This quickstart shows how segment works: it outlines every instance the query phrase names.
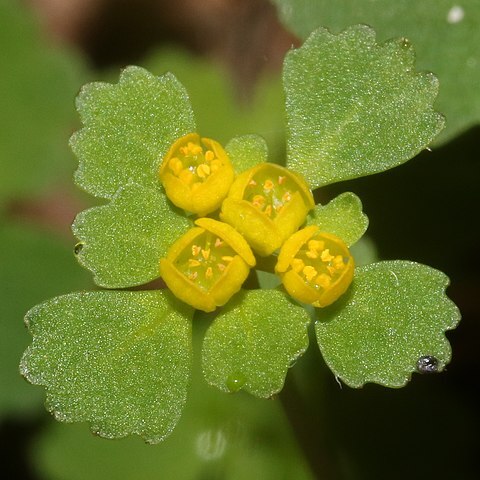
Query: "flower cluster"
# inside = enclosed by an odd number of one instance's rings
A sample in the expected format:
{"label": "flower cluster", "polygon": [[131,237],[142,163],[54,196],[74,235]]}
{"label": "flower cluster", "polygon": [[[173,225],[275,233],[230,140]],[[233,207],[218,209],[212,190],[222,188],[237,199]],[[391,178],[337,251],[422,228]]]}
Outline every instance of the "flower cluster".
{"label": "flower cluster", "polygon": [[305,222],[308,212],[315,206],[312,194],[305,180],[299,175],[277,164],[261,163],[235,176],[233,167],[226,152],[218,142],[190,133],[176,141],[165,156],[159,170],[159,176],[168,197],[175,205],[200,217],[195,222],[196,226],[188,231],[171,246],[167,256],[160,261],[161,276],[172,292],[184,302],[207,313],[225,304],[239,289],[256,263],[255,254],[262,257],[271,255],[279,250],[275,271],[280,277],[287,292],[298,301],[320,307],[330,305],[345,292],[353,279],[354,261],[345,243],[339,238],[312,225],[299,230]]}

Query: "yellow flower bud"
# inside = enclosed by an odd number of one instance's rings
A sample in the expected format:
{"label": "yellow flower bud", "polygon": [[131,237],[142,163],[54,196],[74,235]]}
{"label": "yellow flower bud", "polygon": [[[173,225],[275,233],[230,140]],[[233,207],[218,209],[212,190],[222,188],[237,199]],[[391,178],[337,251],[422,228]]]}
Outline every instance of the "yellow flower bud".
{"label": "yellow flower bud", "polygon": [[282,279],[284,287],[291,296],[301,302],[318,307],[328,306],[338,299],[348,288],[353,279],[354,267],[354,260],[344,242],[335,235],[319,231],[319,226],[309,226],[293,234],[284,244],[280,251],[275,271]]}
{"label": "yellow flower bud", "polygon": [[191,133],[177,140],[171,147],[164,159],[159,171],[159,176],[168,197],[175,205],[190,212],[203,216],[219,208],[223,200],[226,196],[234,178],[234,171],[228,156],[222,146],[216,141],[206,138],[201,138],[197,133]]}
{"label": "yellow flower bud", "polygon": [[238,291],[248,275],[250,268],[254,266],[256,262],[251,250],[244,238],[229,225],[209,218],[200,218],[194,223],[198,226],[189,230],[172,245],[166,257],[160,260],[160,270],[162,278],[173,293],[184,302],[200,310],[208,312],[215,310],[217,306],[222,306]]}
{"label": "yellow flower bud", "polygon": [[250,245],[259,255],[267,256],[280,247],[303,223],[309,210],[315,206],[312,194],[303,178],[281,166],[270,163],[262,163],[239,175],[232,185],[227,197],[222,204],[221,219],[231,225],[244,236]]}

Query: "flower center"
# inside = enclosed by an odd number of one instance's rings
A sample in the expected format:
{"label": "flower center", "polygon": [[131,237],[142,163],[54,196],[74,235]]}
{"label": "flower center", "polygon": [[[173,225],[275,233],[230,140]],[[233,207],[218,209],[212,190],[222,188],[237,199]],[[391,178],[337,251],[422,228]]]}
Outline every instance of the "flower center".
{"label": "flower center", "polygon": [[236,254],[234,250],[219,237],[207,231],[195,238],[195,242],[183,250],[182,252],[174,262],[176,268],[199,287],[207,291],[218,281]]}
{"label": "flower center", "polygon": [[245,189],[243,199],[249,201],[259,210],[264,213],[269,217],[273,219],[279,214],[283,207],[291,201],[292,195],[292,191],[296,191],[296,186],[294,181],[288,177],[280,174],[275,176],[271,175],[265,175],[265,171],[259,171],[250,181]]}
{"label": "flower center", "polygon": [[174,156],[168,160],[168,167],[171,172],[184,183],[189,186],[194,190],[203,182],[205,182],[211,174],[215,173],[223,164],[221,159],[216,156],[213,150],[208,149],[204,150],[202,146],[196,143],[189,141],[184,145],[179,147],[176,151]]}
{"label": "flower center", "polygon": [[312,237],[297,253],[291,262],[291,268],[302,277],[307,284],[317,289],[327,289],[341,276],[349,261],[349,257],[344,257],[342,249],[333,242],[328,240],[317,237]]}

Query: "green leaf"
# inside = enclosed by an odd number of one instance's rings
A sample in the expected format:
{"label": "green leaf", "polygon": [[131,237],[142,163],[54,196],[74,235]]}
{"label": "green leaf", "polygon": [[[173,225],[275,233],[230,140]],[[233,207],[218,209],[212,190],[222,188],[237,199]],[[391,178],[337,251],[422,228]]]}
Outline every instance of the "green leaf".
{"label": "green leaf", "polygon": [[363,25],[356,25],[336,36],[323,29],[318,29],[306,41],[302,47],[289,53],[285,59],[284,77],[287,117],[287,166],[304,175],[312,188],[335,182],[380,172],[404,163],[428,146],[444,125],[443,117],[432,109],[438,88],[438,80],[430,73],[415,73],[413,48],[405,39],[396,39],[381,45],[376,44],[374,31]]}
{"label": "green leaf", "polygon": [[189,220],[174,209],[161,191],[131,184],[118,191],[109,204],[91,208],[82,212],[76,217],[72,230],[79,239],[77,258],[81,264],[93,272],[96,284],[108,288],[123,288],[146,283],[159,277],[159,259],[165,256],[170,245],[192,225]]}
{"label": "green leaf", "polygon": [[174,72],[176,76],[187,89],[195,114],[198,130],[201,135],[217,140],[224,145],[233,137],[255,133],[266,139],[272,158],[284,157],[283,95],[281,82],[278,75],[261,76],[255,81],[255,90],[240,98],[239,91],[228,72],[216,62],[180,49],[163,49],[156,52],[143,64],[151,71],[159,74],[168,71]]}
{"label": "green leaf", "polygon": [[363,235],[367,229],[368,225],[368,218],[362,211],[362,205],[361,201],[354,193],[346,192],[338,196],[325,205],[317,204],[315,208],[309,215],[307,219],[307,225],[318,225],[322,231],[328,232],[338,236],[349,246],[357,242]]}
{"label": "green leaf", "polygon": [[[195,359],[191,385],[186,406],[178,425],[169,437],[160,445],[146,445],[138,438],[132,437],[111,442],[89,435],[84,425],[61,425],[52,423],[30,450],[37,467],[44,477],[49,479],[88,480],[104,480],[107,471],[109,479],[124,480],[172,479],[189,480],[209,479],[250,480],[254,471],[256,479],[271,480],[286,479],[305,480],[313,478],[292,433],[290,426],[279,400],[263,402],[247,394],[228,395],[206,384],[201,371],[200,350],[204,330],[211,316],[196,311],[194,322]],[[265,438],[269,441],[258,441]]]}
{"label": "green leaf", "polygon": [[58,297],[32,309],[26,316],[26,322],[34,339],[21,361],[21,372],[31,383],[45,386],[47,391],[47,407],[57,419],[66,422],[90,421],[92,431],[101,436],[115,438],[133,434],[141,435],[148,443],[157,443],[170,433],[176,424],[185,403],[191,363],[191,311],[184,313],[185,309],[168,291],[130,292],[103,291],[72,294]]}
{"label": "green leaf", "polygon": [[0,4],[0,37],[2,70],[0,78],[0,211],[5,201],[24,196],[32,196],[44,192],[47,186],[70,174],[73,159],[67,147],[68,135],[76,118],[70,104],[81,82],[85,81],[83,67],[74,52],[64,49],[60,50],[53,47],[53,42],[47,41],[41,33],[41,29],[31,12],[21,2],[3,1]]}
{"label": "green leaf", "polygon": [[241,172],[249,169],[260,163],[267,162],[268,160],[268,148],[263,138],[257,135],[246,135],[241,137],[236,137],[229,141],[225,148],[237,174]]}
{"label": "green leaf", "polygon": [[400,261],[387,261],[357,268],[352,286],[343,299],[324,311],[317,310],[318,321],[315,326],[319,347],[326,362],[335,375],[351,387],[360,387],[369,381],[391,387],[403,387],[417,369],[417,363],[421,356],[434,356],[438,361],[438,372],[450,361],[451,348],[443,332],[455,328],[460,318],[459,310],[444,294],[449,280],[443,273],[429,267],[412,262]]}
{"label": "green leaf", "polygon": [[40,231],[24,225],[9,223],[0,223],[0,343],[0,417],[9,414],[20,414],[24,416],[40,407],[42,403],[41,391],[32,387],[18,374],[18,361],[30,340],[23,321],[24,314],[30,307],[46,298],[75,289],[86,288],[89,284],[87,272],[78,267],[73,257],[71,249],[65,243],[51,233]]}
{"label": "green leaf", "polygon": [[159,187],[158,170],[164,156],[173,142],[178,138],[195,130],[193,115],[186,91],[173,75],[169,74],[158,77],[139,67],[128,67],[121,73],[119,84],[93,83],[84,86],[77,99],[77,105],[84,127],[71,138],[71,147],[81,162],[75,176],[76,182],[88,192],[98,197],[111,198],[119,188],[133,182],[148,187]]}
{"label": "green leaf", "polygon": [[368,24],[376,30],[379,40],[383,41],[391,38],[405,36],[414,43],[417,54],[417,65],[420,70],[431,71],[438,77],[441,86],[436,108],[445,114],[447,119],[447,127],[438,138],[439,142],[447,141],[473,125],[480,123],[480,90],[477,85],[480,74],[480,30],[478,26],[480,22],[480,2],[476,0],[421,0],[337,0],[334,5],[330,0],[273,0],[279,7],[284,22],[301,38],[307,38],[311,31],[320,26],[325,26],[336,32],[341,31],[352,24]]}
{"label": "green leaf", "polygon": [[269,398],[282,389],[288,369],[305,351],[308,346],[307,327],[309,323],[309,317],[305,310],[292,302],[281,292],[273,290],[252,290],[241,292],[224,308],[206,333],[203,348],[203,370],[207,382],[226,392],[233,392],[243,389],[250,393],[259,397]]}

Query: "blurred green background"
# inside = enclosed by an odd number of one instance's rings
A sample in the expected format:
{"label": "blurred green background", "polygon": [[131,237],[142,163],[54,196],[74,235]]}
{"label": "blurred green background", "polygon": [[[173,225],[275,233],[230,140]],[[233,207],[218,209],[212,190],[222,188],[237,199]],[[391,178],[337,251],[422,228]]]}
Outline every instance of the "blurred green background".
{"label": "blurred green background", "polygon": [[[302,42],[278,19],[276,8],[265,0],[179,0],[172,2],[157,0],[0,0],[0,433],[4,458],[2,469],[8,478],[65,480],[107,478],[123,480],[167,478],[192,479],[384,479],[475,479],[478,474],[478,397],[475,386],[480,361],[478,356],[480,280],[478,213],[480,168],[478,87],[476,97],[464,85],[480,84],[480,43],[475,40],[480,28],[480,6],[471,1],[439,2],[430,20],[401,8],[410,2],[373,1],[383,14],[370,19],[364,2],[317,2],[325,25],[336,29],[345,21],[379,22],[374,27],[387,39],[390,31],[418,38],[419,63],[428,70],[437,66],[445,77],[442,105],[453,114],[456,126],[442,142],[401,167],[381,174],[328,187],[322,191],[325,201],[348,189],[359,195],[370,220],[369,233],[382,259],[412,259],[445,271],[453,282],[448,292],[462,311],[463,319],[458,329],[447,334],[453,346],[453,362],[439,376],[415,376],[406,388],[392,391],[372,384],[358,391],[339,386],[314,347],[290,370],[284,392],[269,402],[242,395],[224,395],[207,386],[196,371],[186,410],[174,434],[161,445],[147,447],[137,438],[109,441],[93,437],[85,425],[59,425],[43,408],[44,390],[27,384],[18,374],[18,361],[30,338],[23,325],[23,315],[31,306],[55,295],[94,287],[89,274],[76,264],[72,251],[75,240],[68,229],[76,213],[93,204],[93,199],[79,191],[70,180],[76,163],[67,146],[69,136],[79,126],[73,99],[83,83],[96,80],[117,81],[119,69],[128,64],[142,65],[157,74],[171,70],[188,89],[201,133],[225,142],[237,134],[258,133],[266,138],[272,159],[280,159],[284,152],[283,101],[280,78],[281,66],[286,50]],[[447,42],[437,18],[452,19],[452,8],[464,5],[465,18],[456,22],[462,30],[449,45],[448,52],[429,56],[430,49]],[[309,9],[307,1],[277,1],[288,22],[294,8]],[[459,72],[452,60],[455,55],[470,62],[470,68]],[[200,338],[204,324],[195,324],[195,338]]]}

